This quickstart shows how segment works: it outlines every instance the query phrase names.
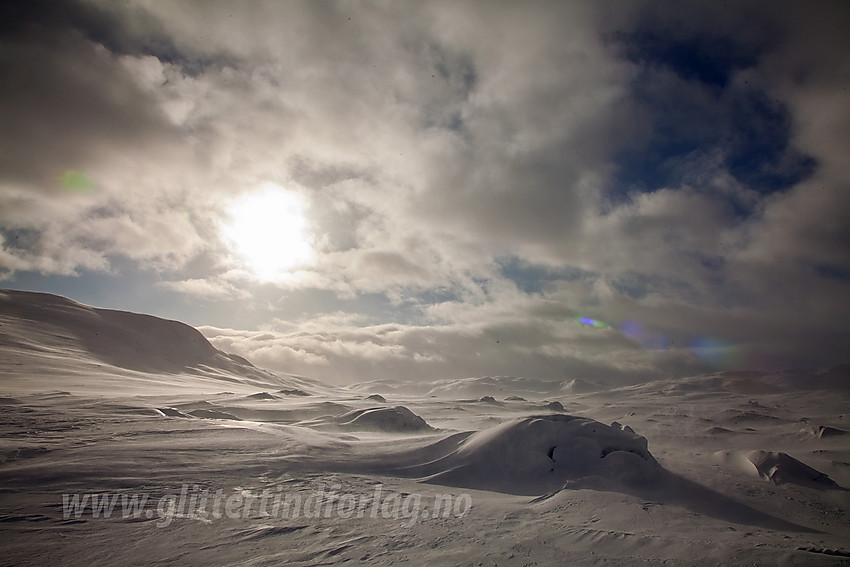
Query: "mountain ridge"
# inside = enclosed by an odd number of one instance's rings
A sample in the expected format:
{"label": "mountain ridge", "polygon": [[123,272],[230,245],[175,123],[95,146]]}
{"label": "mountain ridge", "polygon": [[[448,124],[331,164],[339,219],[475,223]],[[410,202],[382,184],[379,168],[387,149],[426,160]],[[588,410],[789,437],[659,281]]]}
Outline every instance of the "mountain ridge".
{"label": "mountain ridge", "polygon": [[0,349],[28,353],[43,352],[40,358],[46,365],[63,357],[94,360],[121,369],[145,373],[168,375],[187,373],[228,380],[228,375],[276,386],[287,384],[273,373],[258,368],[242,357],[218,350],[195,328],[182,322],[144,314],[88,306],[65,297],[48,293],[0,289]]}

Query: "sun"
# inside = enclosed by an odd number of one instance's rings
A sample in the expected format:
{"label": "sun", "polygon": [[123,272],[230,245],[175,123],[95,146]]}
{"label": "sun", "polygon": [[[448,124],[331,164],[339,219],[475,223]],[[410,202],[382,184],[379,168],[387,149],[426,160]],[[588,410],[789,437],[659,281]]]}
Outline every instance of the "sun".
{"label": "sun", "polygon": [[308,223],[304,213],[303,199],[298,193],[271,185],[266,185],[256,191],[243,195],[228,208],[229,220],[223,225],[223,232],[233,250],[257,278],[264,281],[273,281],[285,278],[292,270],[310,262],[314,255],[308,232]]}

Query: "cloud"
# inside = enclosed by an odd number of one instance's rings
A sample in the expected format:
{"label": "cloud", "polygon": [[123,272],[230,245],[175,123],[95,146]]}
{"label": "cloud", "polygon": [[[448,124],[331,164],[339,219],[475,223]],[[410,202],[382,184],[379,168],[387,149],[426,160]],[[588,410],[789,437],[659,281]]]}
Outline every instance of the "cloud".
{"label": "cloud", "polygon": [[118,37],[112,27],[121,30],[120,20],[109,17],[100,11],[75,2],[36,2],[18,6],[5,4],[5,20],[11,29],[2,37],[3,55],[0,64],[9,80],[4,80],[0,92],[4,102],[2,113],[5,134],[0,145],[0,181],[26,187],[32,190],[57,194],[61,189],[57,179],[65,171],[112,159],[124,152],[137,152],[169,141],[174,134],[155,102],[137,83],[134,77],[121,65],[120,52],[111,51],[108,46],[114,43],[103,36]]}
{"label": "cloud", "polygon": [[[218,330],[214,341],[277,369],[291,367],[342,379],[378,374],[411,377],[523,373],[554,378],[566,375],[617,376],[626,381],[711,368],[693,349],[703,338],[719,341],[740,354],[737,364],[824,363],[841,359],[850,335],[842,305],[850,272],[846,89],[847,11],[828,3],[803,8],[791,3],[693,4],[687,9],[659,3],[380,3],[255,2],[247,5],[202,2],[128,3],[65,1],[5,7],[2,45],[4,133],[0,148],[0,268],[7,279],[22,271],[64,275],[115,271],[122,260],[157,274],[158,290],[211,301],[251,298],[251,315],[272,321],[294,296],[310,307],[269,336]],[[303,195],[315,261],[271,286],[256,281],[219,232],[231,202],[269,182]],[[69,170],[87,177],[92,189],[79,193],[60,181]],[[328,319],[340,303],[371,318],[350,322]],[[577,316],[608,322],[607,331],[582,327]],[[627,321],[645,329],[642,340],[620,332]]]}
{"label": "cloud", "polygon": [[247,291],[237,288],[232,284],[226,281],[218,281],[194,278],[180,281],[164,281],[155,283],[157,286],[202,299],[209,300],[224,300],[233,301],[250,299],[251,295]]}
{"label": "cloud", "polygon": [[439,326],[387,325],[357,326],[334,326],[320,319],[321,331],[267,332],[247,332],[201,326],[202,331],[217,348],[245,356],[259,365],[274,371],[295,373],[343,384],[372,379],[428,380],[450,377],[485,375],[510,375],[556,380],[580,377],[619,383],[669,376],[669,371],[658,366],[635,345],[612,332],[603,337],[593,336],[573,322],[539,326],[534,322],[518,320],[479,325],[456,324]]}

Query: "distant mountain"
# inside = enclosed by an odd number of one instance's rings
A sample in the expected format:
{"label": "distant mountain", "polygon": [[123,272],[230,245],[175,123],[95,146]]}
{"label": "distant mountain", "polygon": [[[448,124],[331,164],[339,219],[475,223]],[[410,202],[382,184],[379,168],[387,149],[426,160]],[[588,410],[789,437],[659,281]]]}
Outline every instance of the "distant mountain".
{"label": "distant mountain", "polygon": [[76,360],[95,360],[118,368],[147,373],[166,374],[186,373],[226,379],[230,375],[264,384],[290,385],[271,373],[257,368],[240,356],[227,354],[213,347],[199,331],[185,323],[137,313],[90,307],[58,295],[12,290],[0,290],[0,350],[9,361],[15,353],[23,367],[33,360],[43,367],[58,366]]}
{"label": "distant mountain", "polygon": [[661,380],[625,387],[625,391],[657,392],[663,394],[695,394],[724,391],[744,395],[758,395],[805,391],[850,391],[850,365],[843,364],[824,369],[789,369],[773,371],[725,371],[670,380]]}
{"label": "distant mountain", "polygon": [[812,370],[808,369],[800,370],[787,370],[768,374],[760,379],[764,382],[778,387],[785,390],[850,390],[850,365],[840,364],[826,369]]}

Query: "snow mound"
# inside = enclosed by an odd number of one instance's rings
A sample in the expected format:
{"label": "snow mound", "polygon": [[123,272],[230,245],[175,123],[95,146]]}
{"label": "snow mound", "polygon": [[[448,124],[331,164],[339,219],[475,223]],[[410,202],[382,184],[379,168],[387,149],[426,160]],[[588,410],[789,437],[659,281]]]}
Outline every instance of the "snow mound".
{"label": "snow mound", "polygon": [[189,414],[197,418],[214,419],[235,420],[239,422],[240,418],[228,412],[216,410],[202,409],[197,409],[189,412]]}
{"label": "snow mound", "polygon": [[828,426],[818,425],[812,425],[807,431],[815,438],[821,439],[825,437],[838,437],[846,435],[848,432],[845,430]]}
{"label": "snow mound", "polygon": [[733,435],[739,433],[739,432],[722,427],[715,426],[709,429],[708,432],[709,435],[717,436],[720,435]]}
{"label": "snow mound", "polygon": [[457,450],[434,463],[442,469],[426,478],[428,482],[518,494],[542,494],[563,488],[567,483],[589,477],[599,477],[610,482],[637,485],[649,483],[664,471],[647,449],[647,440],[631,431],[609,426],[591,419],[561,414],[516,419],[473,434],[461,442]]}
{"label": "snow mound", "polygon": [[267,392],[260,392],[246,396],[246,398],[250,399],[267,400],[277,400],[277,397]]}
{"label": "snow mound", "polygon": [[170,407],[161,407],[159,408],[154,408],[154,411],[159,415],[166,417],[172,417],[191,418],[192,416],[186,414],[174,408]]}
{"label": "snow mound", "polygon": [[759,474],[763,479],[768,480],[776,484],[788,483],[801,484],[818,484],[828,487],[838,486],[827,475],[807,465],[785,453],[779,452],[753,451],[747,455],[747,459],[755,466]]}
{"label": "snow mound", "polygon": [[291,396],[310,396],[310,394],[300,389],[280,389],[277,393],[286,395]]}
{"label": "snow mound", "polygon": [[432,427],[422,418],[403,406],[397,406],[390,408],[373,408],[361,410],[354,410],[337,417],[333,420],[343,429],[379,431],[389,433],[405,433],[433,431]]}
{"label": "snow mound", "polygon": [[788,483],[808,486],[818,488],[838,488],[838,486],[829,476],[782,452],[771,452],[759,450],[751,451],[722,451],[714,454],[714,460],[722,464],[734,465],[744,472],[771,482],[778,485]]}

